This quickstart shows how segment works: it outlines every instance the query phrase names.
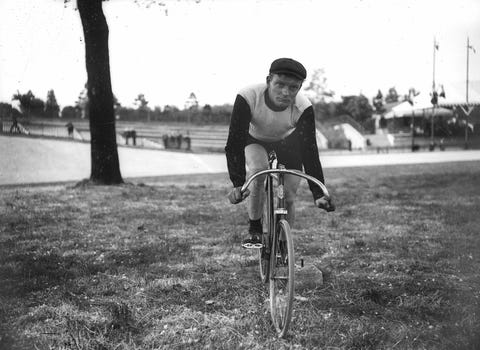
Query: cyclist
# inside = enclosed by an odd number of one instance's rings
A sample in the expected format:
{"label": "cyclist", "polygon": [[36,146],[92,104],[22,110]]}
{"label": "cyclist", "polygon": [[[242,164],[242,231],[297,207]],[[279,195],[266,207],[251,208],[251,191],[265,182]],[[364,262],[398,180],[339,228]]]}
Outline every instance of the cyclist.
{"label": "cyclist", "polygon": [[[287,168],[301,170],[303,165],[306,173],[324,182],[324,177],[317,146],[314,112],[311,102],[299,92],[306,77],[306,70],[301,63],[290,58],[280,58],[272,61],[266,83],[246,87],[237,94],[232,113],[227,143],[225,148],[229,175],[234,187],[229,194],[230,203],[236,204],[250,196],[247,206],[249,221],[249,235],[242,244],[257,244],[261,242],[263,204],[265,199],[264,178],[260,178],[252,183],[251,190],[241,193],[241,187],[245,181],[247,168],[249,175],[268,168],[268,152],[275,150],[279,162]],[[294,202],[300,178],[292,175],[285,175],[285,196],[288,213],[287,218],[289,224],[293,225],[295,214]],[[316,207],[332,212],[335,208],[331,199],[324,196],[322,190],[316,185],[309,183]]]}

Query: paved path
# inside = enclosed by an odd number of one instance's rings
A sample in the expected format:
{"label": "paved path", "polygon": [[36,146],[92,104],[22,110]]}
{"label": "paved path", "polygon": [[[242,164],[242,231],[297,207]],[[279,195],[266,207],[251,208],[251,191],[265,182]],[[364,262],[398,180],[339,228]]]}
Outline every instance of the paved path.
{"label": "paved path", "polygon": [[[33,138],[0,136],[0,185],[43,183],[71,181],[77,181],[89,177],[90,171],[90,145],[85,143],[57,140]],[[206,154],[184,153],[159,150],[138,149],[127,147],[119,147],[119,154],[122,176],[126,178],[184,174],[221,173],[227,172],[225,156],[221,154]],[[384,165],[393,164],[412,164],[463,161],[480,161],[480,151],[437,151],[433,152],[364,154],[360,153],[352,154],[348,153],[336,154],[331,152],[321,155],[323,168]]]}

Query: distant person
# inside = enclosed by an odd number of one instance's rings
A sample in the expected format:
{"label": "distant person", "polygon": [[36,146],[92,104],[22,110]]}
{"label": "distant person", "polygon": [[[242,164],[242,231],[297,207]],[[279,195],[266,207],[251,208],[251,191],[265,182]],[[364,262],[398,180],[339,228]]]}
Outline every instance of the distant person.
{"label": "distant person", "polygon": [[134,146],[136,146],[136,141],[137,135],[135,130],[131,130],[131,136],[133,143]]}
{"label": "distant person", "polygon": [[11,112],[10,110],[12,120],[12,124],[9,131],[11,133],[21,133],[21,131],[17,118],[17,113],[22,114],[21,105],[20,101],[16,99],[15,99],[11,101]]}
{"label": "distant person", "polygon": [[12,124],[10,128],[10,133],[21,133],[21,132],[20,128],[18,124],[17,118],[12,112]]}
{"label": "distant person", "polygon": [[[264,204],[264,178],[252,182],[251,192],[241,193],[241,187],[246,179],[246,166],[249,176],[268,167],[268,152],[275,150],[279,162],[288,168],[302,170],[303,166],[306,173],[324,182],[324,177],[318,153],[314,112],[311,102],[299,91],[306,76],[306,70],[302,64],[290,58],[281,58],[272,62],[266,82],[244,88],[238,93],[233,107],[227,143],[225,148],[229,175],[234,187],[229,194],[230,201],[235,204],[240,202],[250,195],[247,207],[249,222],[249,235],[243,242],[244,247],[261,243],[262,227],[261,221]],[[292,226],[295,215],[294,203],[300,178],[290,175],[285,175],[285,191],[288,214],[287,219]],[[336,208],[329,198],[325,197],[321,189],[309,182],[310,189],[316,206],[330,212]]]}
{"label": "distant person", "polygon": [[188,133],[186,137],[184,137],[184,139],[186,143],[186,150],[191,150],[191,139],[189,135]]}
{"label": "distant person", "polygon": [[177,148],[177,149],[181,149],[183,137],[183,135],[179,133],[177,136],[177,142],[176,140]]}
{"label": "distant person", "polygon": [[136,131],[133,129],[125,129],[123,133],[123,135],[125,139],[126,145],[130,144],[129,143],[129,139],[131,138],[134,146],[136,145]]}
{"label": "distant person", "polygon": [[70,137],[73,137],[74,129],[74,125],[70,122],[65,125],[67,129],[68,133],[69,138]]}
{"label": "distant person", "polygon": [[169,148],[176,148],[177,142],[177,136],[173,134],[171,134],[169,135],[168,144]]}
{"label": "distant person", "polygon": [[385,134],[389,133],[388,132],[387,126],[388,126],[386,118],[382,115],[379,121],[379,127],[381,131],[381,133]]}
{"label": "distant person", "polygon": [[169,143],[168,145],[169,139],[169,138],[167,134],[163,134],[162,137],[162,139],[164,146],[165,149],[169,148]]}

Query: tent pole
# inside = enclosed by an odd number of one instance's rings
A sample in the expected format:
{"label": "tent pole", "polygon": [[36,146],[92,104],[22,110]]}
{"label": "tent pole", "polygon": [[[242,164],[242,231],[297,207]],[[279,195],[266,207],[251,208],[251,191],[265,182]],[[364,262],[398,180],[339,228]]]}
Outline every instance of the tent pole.
{"label": "tent pole", "polygon": [[415,116],[415,112],[416,111],[412,110],[411,125],[411,147],[412,153],[414,150],[415,141],[414,143],[415,130],[415,126],[414,124]]}
{"label": "tent pole", "polygon": [[[469,41],[469,37],[467,37],[467,47],[466,68],[466,99],[467,109],[468,107],[468,103],[469,95],[468,97],[469,87],[469,52],[470,46]],[[465,143],[464,148],[468,150],[469,145],[468,144],[468,115],[466,112],[465,117]]]}

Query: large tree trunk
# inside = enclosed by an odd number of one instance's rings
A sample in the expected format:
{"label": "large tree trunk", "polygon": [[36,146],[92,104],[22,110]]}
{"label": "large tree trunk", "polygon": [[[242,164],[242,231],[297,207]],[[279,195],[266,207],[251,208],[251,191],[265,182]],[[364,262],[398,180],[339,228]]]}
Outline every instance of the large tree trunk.
{"label": "large tree trunk", "polygon": [[79,11],[84,33],[86,53],[86,66],[88,79],[89,121],[91,137],[91,173],[90,180],[95,183],[106,184],[117,184],[123,182],[121,175],[117,148],[112,88],[111,83],[109,60],[108,35],[108,26],[102,8],[102,0],[77,0],[77,6]]}

